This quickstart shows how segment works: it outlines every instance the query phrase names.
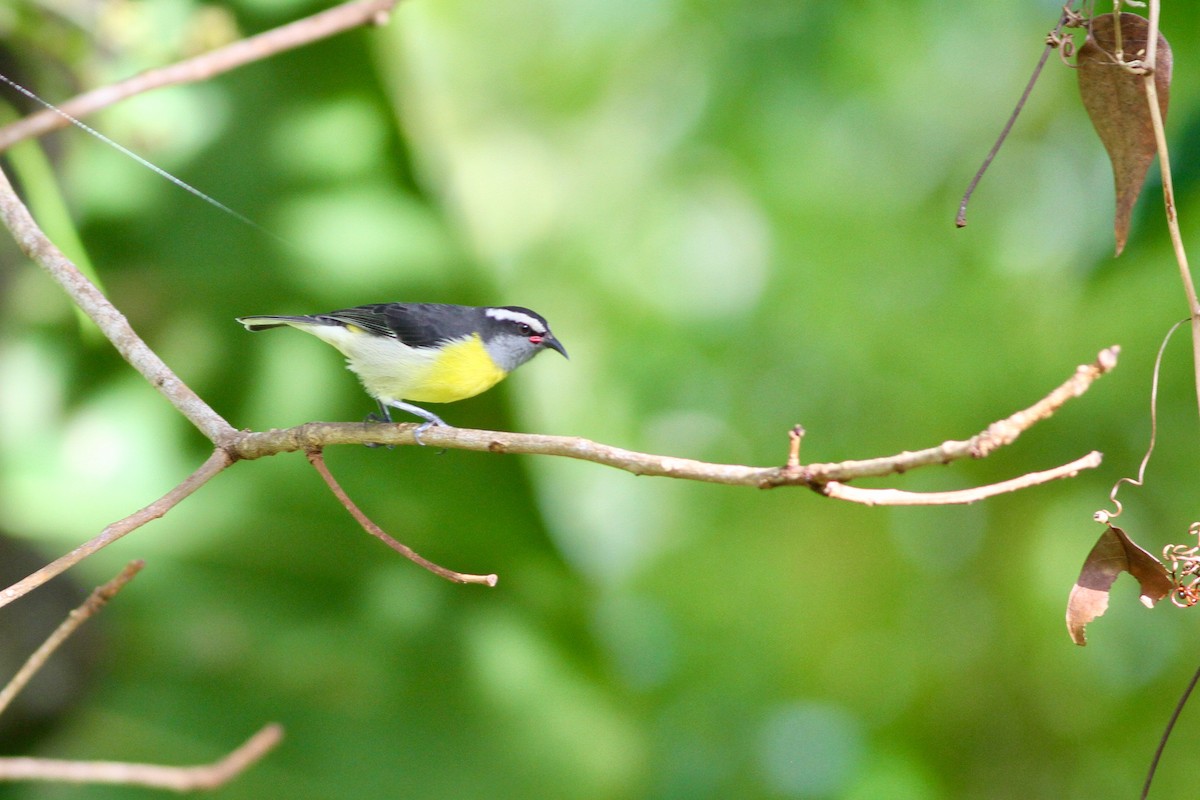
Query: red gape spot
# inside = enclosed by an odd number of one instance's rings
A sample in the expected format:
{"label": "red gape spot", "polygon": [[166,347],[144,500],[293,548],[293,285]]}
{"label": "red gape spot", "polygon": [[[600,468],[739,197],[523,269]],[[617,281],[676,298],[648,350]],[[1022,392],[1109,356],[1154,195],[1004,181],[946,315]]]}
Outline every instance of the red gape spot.
{"label": "red gape spot", "polygon": [[529,337],[529,341],[534,344],[539,344],[543,341],[543,337],[539,335],[533,335]]}

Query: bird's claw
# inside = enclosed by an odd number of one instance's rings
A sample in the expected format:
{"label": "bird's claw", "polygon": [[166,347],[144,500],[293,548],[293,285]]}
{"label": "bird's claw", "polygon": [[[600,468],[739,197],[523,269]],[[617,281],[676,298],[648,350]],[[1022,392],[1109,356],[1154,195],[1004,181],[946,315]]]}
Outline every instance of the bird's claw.
{"label": "bird's claw", "polygon": [[[421,440],[421,435],[431,427],[436,426],[448,427],[446,423],[439,417],[423,409],[401,402],[397,407],[421,417],[425,421],[416,427],[413,433],[415,442],[420,446],[425,446],[425,442]],[[380,414],[373,412],[367,415],[366,422],[371,423],[393,423],[387,406],[380,402],[379,406]],[[380,447],[379,443],[365,443],[370,447]],[[387,445],[388,449],[392,449],[393,445]]]}
{"label": "bird's claw", "polygon": [[[439,419],[434,420],[429,420],[419,425],[413,432],[414,439],[419,446],[427,446],[422,440],[421,435],[430,428],[435,426],[442,427],[448,427],[446,423]],[[438,454],[443,454],[447,450],[441,449]]]}

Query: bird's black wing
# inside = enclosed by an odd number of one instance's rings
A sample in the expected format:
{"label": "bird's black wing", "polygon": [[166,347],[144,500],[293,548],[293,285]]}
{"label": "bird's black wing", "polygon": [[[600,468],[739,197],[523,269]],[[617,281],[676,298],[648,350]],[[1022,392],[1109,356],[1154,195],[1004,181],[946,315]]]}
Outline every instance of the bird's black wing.
{"label": "bird's black wing", "polygon": [[386,303],[362,306],[334,311],[325,314],[313,315],[316,321],[340,325],[354,325],[374,334],[392,337],[397,336],[388,325],[384,310],[388,307]]}
{"label": "bird's black wing", "polygon": [[445,341],[469,334],[473,329],[468,307],[427,303],[388,303],[361,306],[332,312],[321,316],[335,320],[343,324],[353,324],[375,334],[396,338],[408,346],[416,348],[431,347]]}

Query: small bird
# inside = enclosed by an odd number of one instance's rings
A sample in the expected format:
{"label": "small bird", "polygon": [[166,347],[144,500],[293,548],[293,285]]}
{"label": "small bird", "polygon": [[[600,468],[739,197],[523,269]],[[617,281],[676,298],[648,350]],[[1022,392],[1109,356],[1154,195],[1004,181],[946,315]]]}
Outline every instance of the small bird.
{"label": "small bird", "polygon": [[426,420],[416,431],[418,436],[431,425],[447,425],[439,416],[409,402],[448,403],[470,398],[489,389],[521,365],[549,347],[567,357],[565,347],[553,336],[545,319],[531,309],[516,306],[480,307],[432,303],[396,303],[359,306],[318,315],[294,316],[243,316],[236,319],[250,331],[289,326],[302,330],[335,347],[346,357],[347,367],[357,375],[367,393],[377,401],[382,417],[371,416],[372,420],[392,422],[389,407],[405,411]]}

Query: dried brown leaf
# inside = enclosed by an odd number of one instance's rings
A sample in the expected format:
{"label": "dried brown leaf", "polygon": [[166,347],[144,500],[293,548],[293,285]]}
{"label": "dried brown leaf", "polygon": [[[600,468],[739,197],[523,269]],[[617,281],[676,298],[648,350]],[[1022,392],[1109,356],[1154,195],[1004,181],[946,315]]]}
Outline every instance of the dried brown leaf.
{"label": "dried brown leaf", "polygon": [[1088,555],[1078,578],[1070,593],[1066,616],[1067,627],[1074,642],[1081,646],[1086,644],[1085,625],[1106,612],[1110,587],[1122,572],[1128,572],[1139,581],[1143,605],[1150,607],[1173,591],[1174,585],[1165,567],[1154,557],[1134,543],[1120,528],[1108,526]]}
{"label": "dried brown leaf", "polygon": [[[1155,156],[1156,144],[1142,76],[1121,65],[1120,58],[1130,61],[1144,59],[1149,27],[1146,18],[1130,13],[1121,13],[1121,53],[1117,53],[1112,14],[1103,14],[1091,20],[1089,34],[1077,57],[1078,78],[1082,101],[1112,163],[1116,196],[1114,227],[1116,238],[1116,254],[1120,255],[1126,243],[1132,210],[1144,183],[1146,173]],[[1172,55],[1168,42],[1159,33],[1154,77],[1161,117],[1166,120],[1172,65]]]}

